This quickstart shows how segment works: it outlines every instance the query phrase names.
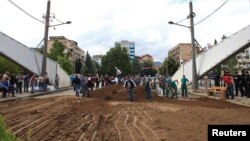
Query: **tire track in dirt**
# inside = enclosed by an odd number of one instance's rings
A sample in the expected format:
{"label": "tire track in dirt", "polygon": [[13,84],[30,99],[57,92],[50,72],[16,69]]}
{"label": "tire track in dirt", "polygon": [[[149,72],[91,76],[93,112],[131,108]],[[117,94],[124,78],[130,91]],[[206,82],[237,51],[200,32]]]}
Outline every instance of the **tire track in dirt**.
{"label": "tire track in dirt", "polygon": [[[38,110],[31,111],[32,115],[30,113],[22,115],[18,115],[15,119],[11,119],[7,120],[7,127],[10,127],[13,128],[11,127],[14,123],[15,125],[16,126],[21,123],[25,121],[26,120],[33,118],[35,119],[35,118],[39,116],[39,114],[41,114],[45,113],[49,111],[52,111],[53,110],[51,109],[48,108],[50,107],[43,108],[46,110],[44,110],[38,109],[42,112],[38,112]],[[53,107],[56,109],[53,109],[54,112],[55,111],[59,110],[63,108],[62,106]]]}
{"label": "tire track in dirt", "polygon": [[50,124],[52,124],[55,120],[56,117],[58,117],[58,112],[64,108],[65,107],[60,107],[62,108],[59,108],[55,110],[54,109],[52,113],[51,111],[51,115],[46,116],[50,118],[48,118],[40,122],[39,123],[32,126],[29,126],[29,128],[27,128],[31,130],[30,134],[29,132],[29,130],[27,132],[25,129],[24,133],[23,133],[19,136],[22,138],[28,135],[29,134],[32,136],[36,135],[39,131],[40,132]]}
{"label": "tire track in dirt", "polygon": [[[35,118],[27,120],[29,121],[34,121],[32,122],[31,122],[20,128],[18,128],[14,130],[12,128],[12,130],[14,133],[15,134],[19,136],[22,136],[28,134],[29,130],[31,130],[31,135],[33,132],[33,128],[35,128],[41,124],[42,123],[47,121],[51,121],[53,118],[57,116],[61,109],[62,109],[64,108],[62,107],[59,109],[54,109],[53,111],[49,111],[49,113],[46,113],[46,115],[42,113],[37,116],[40,118]],[[49,122],[48,123],[49,125]]]}
{"label": "tire track in dirt", "polygon": [[[59,105],[58,103],[54,104],[54,105],[58,104],[58,106],[52,106],[53,108],[48,107],[42,108],[39,109],[46,109],[45,111],[37,112],[35,112],[35,115],[26,116],[26,117],[19,119],[15,120],[17,121],[12,121],[11,125],[15,125],[13,126],[8,126],[16,135],[22,138],[26,136],[29,132],[29,130],[32,131],[34,127],[35,129],[39,127],[40,128],[39,126],[43,127],[44,126],[43,124],[47,123],[47,125],[51,123],[47,122],[48,121],[50,121],[51,117],[55,117],[58,113],[61,110],[67,106],[68,105]],[[31,136],[33,135],[33,132],[30,132]],[[34,109],[35,111],[37,110],[35,109]]]}
{"label": "tire track in dirt", "polygon": [[120,129],[117,124],[118,120],[119,122],[120,116],[120,111],[118,111],[118,116],[116,120],[114,121],[114,125],[118,133],[118,135],[119,141],[123,140],[122,139],[122,137]]}
{"label": "tire track in dirt", "polygon": [[49,101],[49,102],[44,103],[44,101],[36,101],[31,103],[19,105],[13,105],[9,107],[7,108],[9,109],[3,110],[2,109],[1,114],[4,115],[11,113],[14,113],[19,111],[23,111],[23,109],[29,109],[31,107],[36,106],[40,106],[40,104],[42,104],[53,103]]}
{"label": "tire track in dirt", "polygon": [[145,109],[135,108],[137,109],[133,109],[133,110],[135,114],[135,120],[140,119],[137,123],[136,126],[137,124],[137,129],[140,133],[142,136],[144,140],[153,141],[151,140],[158,141],[161,139],[159,137],[153,129],[147,124],[146,124],[147,122],[152,123],[153,119],[154,120],[148,113]]}
{"label": "tire track in dirt", "polygon": [[[86,131],[88,131],[91,126],[89,125],[93,125],[92,124],[94,116],[92,114],[88,113],[87,116],[86,114],[84,118],[82,122],[81,120],[82,124],[76,129],[80,131],[80,134],[77,141],[87,141],[89,140],[85,137]],[[91,119],[90,119],[92,115],[93,118]]]}
{"label": "tire track in dirt", "polygon": [[137,124],[137,117],[135,116],[134,118],[133,125],[140,133],[142,136],[143,140],[147,140],[147,138],[144,132],[141,128],[141,126],[140,128]]}
{"label": "tire track in dirt", "polygon": [[124,125],[129,133],[130,136],[132,141],[135,141],[135,139],[134,135],[131,130],[128,126],[127,123],[128,125],[129,116],[125,110],[124,113],[126,117],[125,122],[124,120]]}

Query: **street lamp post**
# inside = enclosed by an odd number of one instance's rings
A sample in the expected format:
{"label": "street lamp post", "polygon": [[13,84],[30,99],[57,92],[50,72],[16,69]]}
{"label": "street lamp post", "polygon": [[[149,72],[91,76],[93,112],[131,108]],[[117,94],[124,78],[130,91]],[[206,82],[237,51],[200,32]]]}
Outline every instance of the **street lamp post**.
{"label": "street lamp post", "polygon": [[50,14],[49,16],[50,12],[50,0],[48,0],[47,5],[47,11],[45,17],[45,27],[44,40],[43,53],[43,57],[42,68],[41,73],[43,76],[46,72],[47,60],[47,46],[48,40],[49,24],[49,20]]}
{"label": "street lamp post", "polygon": [[188,17],[190,18],[190,26],[180,25],[182,24],[175,23],[172,21],[167,22],[170,24],[173,24],[188,28],[190,28],[191,34],[192,51],[192,88],[194,89],[198,89],[198,81],[197,76],[196,61],[196,50],[195,45],[194,30],[194,26],[193,19],[195,15],[193,11],[193,8],[191,0],[189,3],[190,13]]}
{"label": "street lamp post", "polygon": [[191,35],[192,49],[192,88],[194,89],[198,89],[197,71],[196,66],[196,50],[195,45],[194,41],[195,43],[194,32],[194,26],[193,19],[194,15],[192,3],[190,0],[189,4],[190,12],[189,16],[190,20]]}
{"label": "street lamp post", "polygon": [[44,75],[46,73],[47,61],[47,49],[48,41],[49,27],[53,27],[65,24],[71,24],[71,21],[67,21],[67,22],[54,25],[50,25],[49,23],[50,17],[50,0],[48,0],[47,5],[47,11],[45,17],[45,26],[44,39],[43,54],[42,66],[41,73],[42,74]]}
{"label": "street lamp post", "polygon": [[183,68],[182,73],[184,76],[184,60],[180,59],[182,60],[180,61],[182,65]]}

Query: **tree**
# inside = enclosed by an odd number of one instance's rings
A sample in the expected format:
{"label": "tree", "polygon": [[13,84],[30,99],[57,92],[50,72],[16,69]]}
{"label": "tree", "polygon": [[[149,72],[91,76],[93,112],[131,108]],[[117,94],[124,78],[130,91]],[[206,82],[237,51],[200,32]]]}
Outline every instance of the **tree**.
{"label": "tree", "polygon": [[178,64],[172,57],[168,57],[168,72],[170,76],[174,75],[174,73],[178,70],[179,66],[179,62]]}
{"label": "tree", "polygon": [[87,75],[91,75],[95,74],[95,70],[91,57],[88,52],[87,50],[86,56],[85,65],[84,64],[82,71],[83,69],[83,73]]}
{"label": "tree", "polygon": [[132,61],[133,69],[133,74],[138,75],[140,75],[142,72],[143,68],[143,64],[141,64],[138,58],[135,58],[133,62]]}
{"label": "tree", "polygon": [[167,57],[162,64],[159,70],[159,73],[162,75],[167,75],[168,73],[168,62]]}
{"label": "tree", "polygon": [[58,55],[57,60],[60,65],[68,74],[72,74],[73,70],[73,66],[71,62],[66,55],[64,56],[59,56]]}
{"label": "tree", "polygon": [[160,68],[160,74],[164,75],[168,75],[170,76],[174,75],[174,73],[178,70],[179,66],[179,65],[171,56],[167,58],[166,58]]}
{"label": "tree", "polygon": [[50,52],[48,56],[50,56],[48,57],[55,61],[57,61],[57,56],[64,56],[63,52],[65,48],[65,47],[62,43],[57,40],[55,40],[52,45],[52,49],[51,47]]}
{"label": "tree", "polygon": [[93,63],[95,70],[96,73],[101,74],[101,67],[98,62],[94,61],[93,62]]}
{"label": "tree", "polygon": [[132,73],[132,65],[130,61],[130,59],[128,55],[127,50],[126,48],[122,48],[122,47],[118,45],[115,47],[110,49],[105,56],[103,56],[102,60],[101,69],[104,74],[112,75],[116,75],[116,72],[115,67],[116,67],[121,70],[122,74],[123,75],[127,75]]}
{"label": "tree", "polygon": [[223,65],[223,66],[227,66],[223,68],[225,72],[226,71],[231,72],[233,74],[237,71],[236,64],[237,66],[238,62],[236,58],[236,56],[233,56],[231,57],[224,62]]}
{"label": "tree", "polygon": [[154,63],[152,61],[148,60],[144,62],[144,65],[143,74],[148,75],[154,76],[157,72],[157,71],[154,67]]}
{"label": "tree", "polygon": [[20,73],[20,71],[19,66],[5,58],[1,56],[0,57],[0,67],[1,65],[0,69],[0,73],[2,74],[6,72],[6,71],[10,71],[8,72],[16,74]]}
{"label": "tree", "polygon": [[62,43],[57,40],[56,39],[52,45],[52,49],[51,47],[50,52],[48,55],[48,57],[55,61],[57,61],[60,65],[68,74],[72,74],[73,72],[73,65],[71,61],[69,59],[67,55],[63,53],[65,48],[65,47]]}

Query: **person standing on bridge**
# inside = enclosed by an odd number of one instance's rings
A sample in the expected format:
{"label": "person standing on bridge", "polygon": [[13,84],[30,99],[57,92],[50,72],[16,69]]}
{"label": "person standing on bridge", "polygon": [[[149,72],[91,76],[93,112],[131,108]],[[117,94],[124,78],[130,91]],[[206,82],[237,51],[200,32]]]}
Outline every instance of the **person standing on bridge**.
{"label": "person standing on bridge", "polygon": [[183,96],[187,97],[187,82],[189,82],[189,81],[185,76],[184,74],[183,77],[181,80],[181,87],[182,93],[182,97],[185,97]]}

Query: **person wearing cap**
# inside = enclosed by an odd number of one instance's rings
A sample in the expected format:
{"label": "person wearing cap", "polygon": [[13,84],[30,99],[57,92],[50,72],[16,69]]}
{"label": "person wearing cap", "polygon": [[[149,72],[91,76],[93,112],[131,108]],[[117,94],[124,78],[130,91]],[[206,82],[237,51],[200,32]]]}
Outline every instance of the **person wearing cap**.
{"label": "person wearing cap", "polygon": [[182,97],[185,97],[183,96],[187,97],[187,82],[189,82],[189,81],[185,76],[184,74],[181,80],[181,87],[182,93]]}

